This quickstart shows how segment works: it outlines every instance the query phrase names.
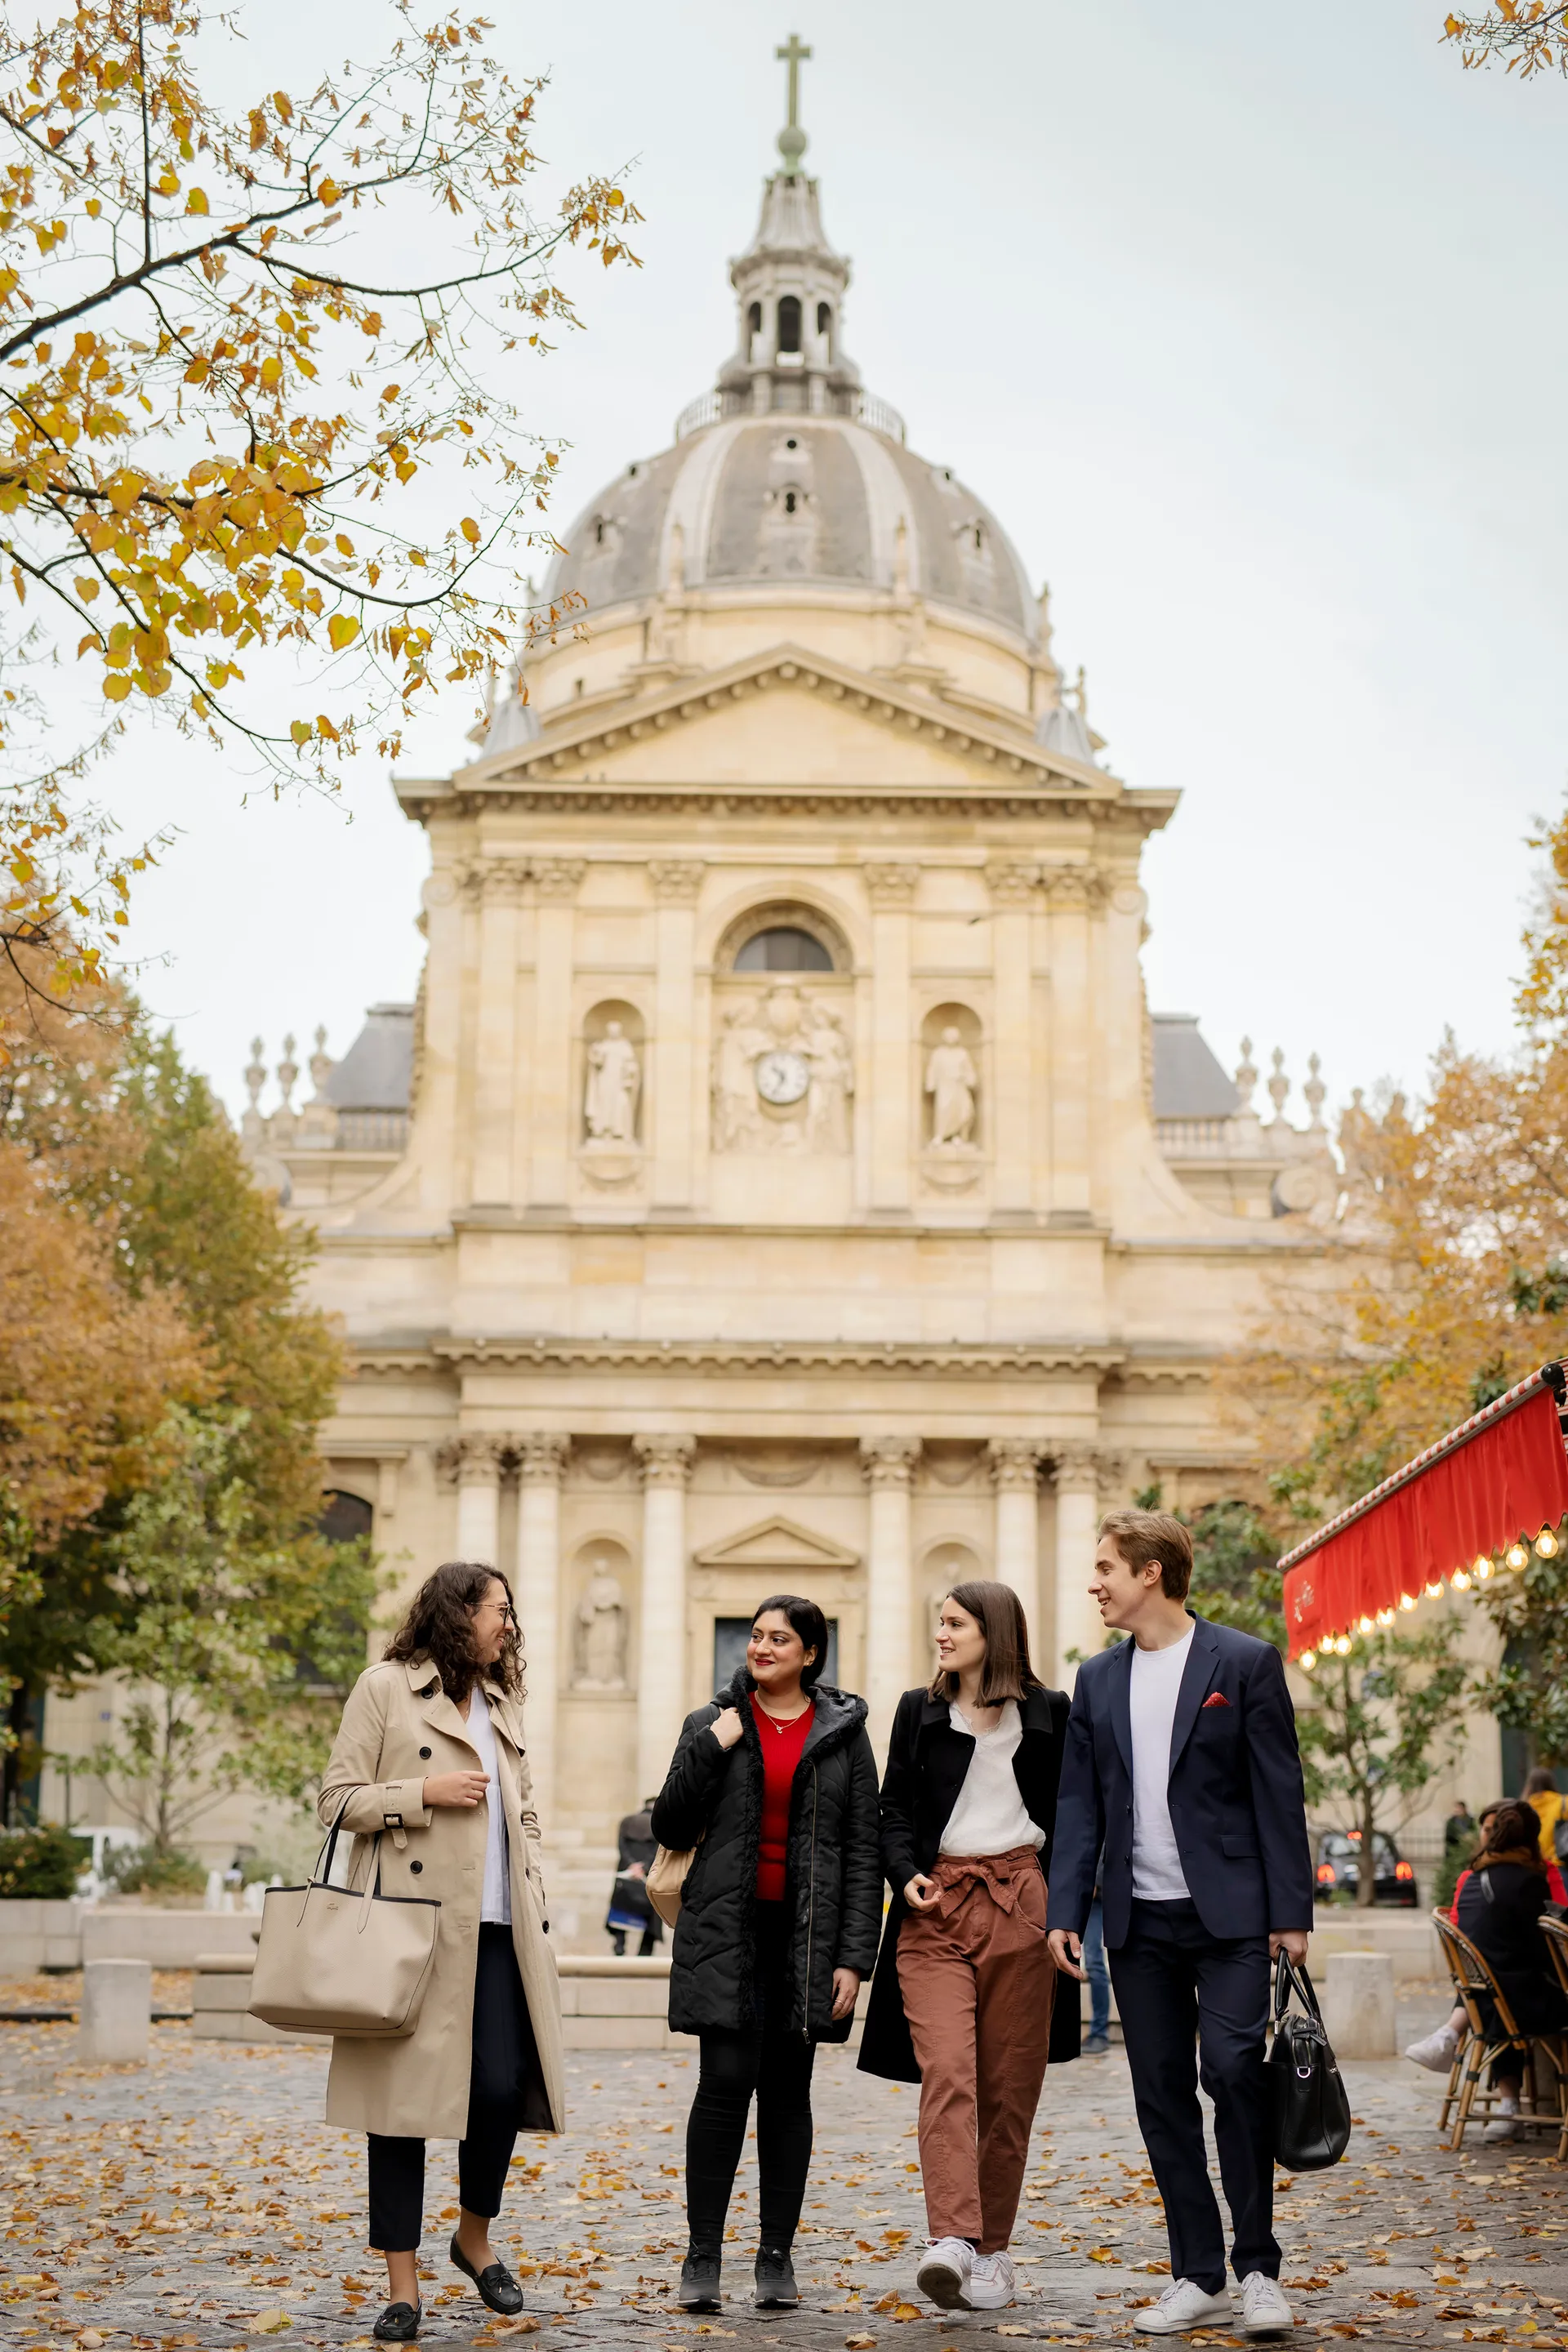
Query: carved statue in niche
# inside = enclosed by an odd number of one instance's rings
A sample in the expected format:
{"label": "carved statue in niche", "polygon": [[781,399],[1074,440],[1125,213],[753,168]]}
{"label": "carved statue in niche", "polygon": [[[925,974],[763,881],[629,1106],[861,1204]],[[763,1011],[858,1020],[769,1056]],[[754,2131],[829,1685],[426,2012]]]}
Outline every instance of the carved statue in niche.
{"label": "carved statue in niche", "polygon": [[714,1147],[716,1150],[735,1150],[755,1146],[762,1139],[762,1121],[755,1076],[755,1064],[773,1045],[773,1035],[760,1024],[758,1002],[748,997],[726,1014],[714,1050],[713,1099]]}
{"label": "carved statue in niche", "polygon": [[853,1056],[837,1014],[818,1004],[809,1009],[802,1047],[811,1072],[806,1110],[806,1149],[839,1153],[849,1150],[847,1099],[854,1087]]}
{"label": "carved statue in niche", "polygon": [[580,1688],[610,1689],[625,1687],[627,1621],[623,1591],[606,1559],[600,1556],[594,1563],[592,1574],[575,1611],[575,1685]]}
{"label": "carved statue in niche", "polygon": [[978,1077],[975,1066],[956,1026],[947,1026],[927,1060],[923,1091],[931,1097],[932,1108],[931,1142],[934,1149],[973,1150]]}
{"label": "carved statue in niche", "polygon": [[588,1045],[584,1099],[584,1118],[588,1141],[630,1145],[636,1140],[636,1117],[641,1074],[637,1052],[618,1021],[609,1021],[604,1037]]}

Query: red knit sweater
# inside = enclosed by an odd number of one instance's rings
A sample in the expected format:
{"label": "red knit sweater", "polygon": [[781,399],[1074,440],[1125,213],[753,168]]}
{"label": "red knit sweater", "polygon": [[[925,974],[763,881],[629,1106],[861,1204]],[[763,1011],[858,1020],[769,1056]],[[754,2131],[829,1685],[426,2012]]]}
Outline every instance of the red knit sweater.
{"label": "red knit sweater", "polygon": [[763,1757],[763,1790],[759,1856],[755,1890],[758,1900],[781,1901],[785,1897],[789,1811],[795,1774],[815,1712],[809,1705],[797,1718],[780,1727],[768,1717],[753,1691],[752,1704]]}

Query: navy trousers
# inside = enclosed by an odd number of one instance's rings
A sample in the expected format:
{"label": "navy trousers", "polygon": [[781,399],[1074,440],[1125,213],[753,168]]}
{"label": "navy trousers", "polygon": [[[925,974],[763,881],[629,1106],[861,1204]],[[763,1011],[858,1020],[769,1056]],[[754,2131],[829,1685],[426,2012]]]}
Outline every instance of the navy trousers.
{"label": "navy trousers", "polygon": [[1256,2270],[1278,2278],[1282,2256],[1272,2229],[1273,2164],[1270,2107],[1264,2058],[1271,1979],[1267,1937],[1220,1940],[1207,1934],[1192,1901],[1152,1903],[1133,1900],[1128,1941],[1109,1955],[1141,2128],[1165,2211],[1173,2278],[1189,2278],[1209,2294],[1220,2293],[1225,2282],[1225,2247],[1220,2216],[1208,2173],[1198,2081],[1213,2100],[1221,2177],[1233,2223],[1232,2265],[1238,2279]]}

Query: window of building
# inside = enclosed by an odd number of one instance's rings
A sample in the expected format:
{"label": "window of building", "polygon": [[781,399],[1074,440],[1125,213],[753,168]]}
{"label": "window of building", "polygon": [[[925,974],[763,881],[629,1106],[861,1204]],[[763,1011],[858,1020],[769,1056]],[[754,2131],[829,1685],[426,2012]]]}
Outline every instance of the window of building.
{"label": "window of building", "polygon": [[831,334],[832,320],[831,306],[826,301],[819,301],[816,311],[816,331],[819,336],[827,336]]}
{"label": "window of building", "polygon": [[762,308],[760,301],[753,301],[749,305],[747,314],[748,332],[753,335],[761,332],[763,320]]}
{"label": "window of building", "polygon": [[784,507],[786,514],[793,515],[796,512],[799,503],[798,494],[794,488],[785,490],[784,498]]}
{"label": "window of building", "polygon": [[798,297],[787,295],[779,299],[777,351],[785,353],[797,353],[801,351],[802,305]]}
{"label": "window of building", "polygon": [[[726,1688],[745,1664],[745,1651],[753,1620],[749,1617],[723,1617],[714,1620],[713,1686],[716,1692]],[[837,1688],[838,1685],[838,1627],[837,1619],[828,1618],[827,1658],[819,1680]]]}
{"label": "window of building", "polygon": [[748,939],[736,955],[733,969],[738,971],[832,971],[835,964],[826,947],[808,931],[790,925],[765,929]]}

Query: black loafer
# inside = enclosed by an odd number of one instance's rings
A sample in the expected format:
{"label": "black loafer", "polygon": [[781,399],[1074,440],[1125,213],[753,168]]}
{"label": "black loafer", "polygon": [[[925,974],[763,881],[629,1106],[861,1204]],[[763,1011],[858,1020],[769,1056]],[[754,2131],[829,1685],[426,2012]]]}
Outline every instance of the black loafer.
{"label": "black loafer", "polygon": [[386,2342],[411,2342],[416,2338],[421,2316],[421,2306],[400,2301],[389,2305],[375,2322],[372,2333],[376,2340]]}
{"label": "black loafer", "polygon": [[517,2281],[504,2264],[499,2262],[489,2264],[480,2273],[463,2253],[455,2233],[449,2246],[449,2256],[454,2265],[474,2282],[486,2306],[496,2313],[510,2315],[522,2310],[524,2298]]}
{"label": "black loafer", "polygon": [[795,2308],[800,2301],[789,2252],[784,2249],[761,2248],[757,2252],[754,2270],[755,2287],[754,2301],[757,2308]]}
{"label": "black loafer", "polygon": [[682,2307],[703,2312],[718,2311],[721,2307],[721,2259],[717,2256],[689,2252],[682,2263],[677,2299]]}

